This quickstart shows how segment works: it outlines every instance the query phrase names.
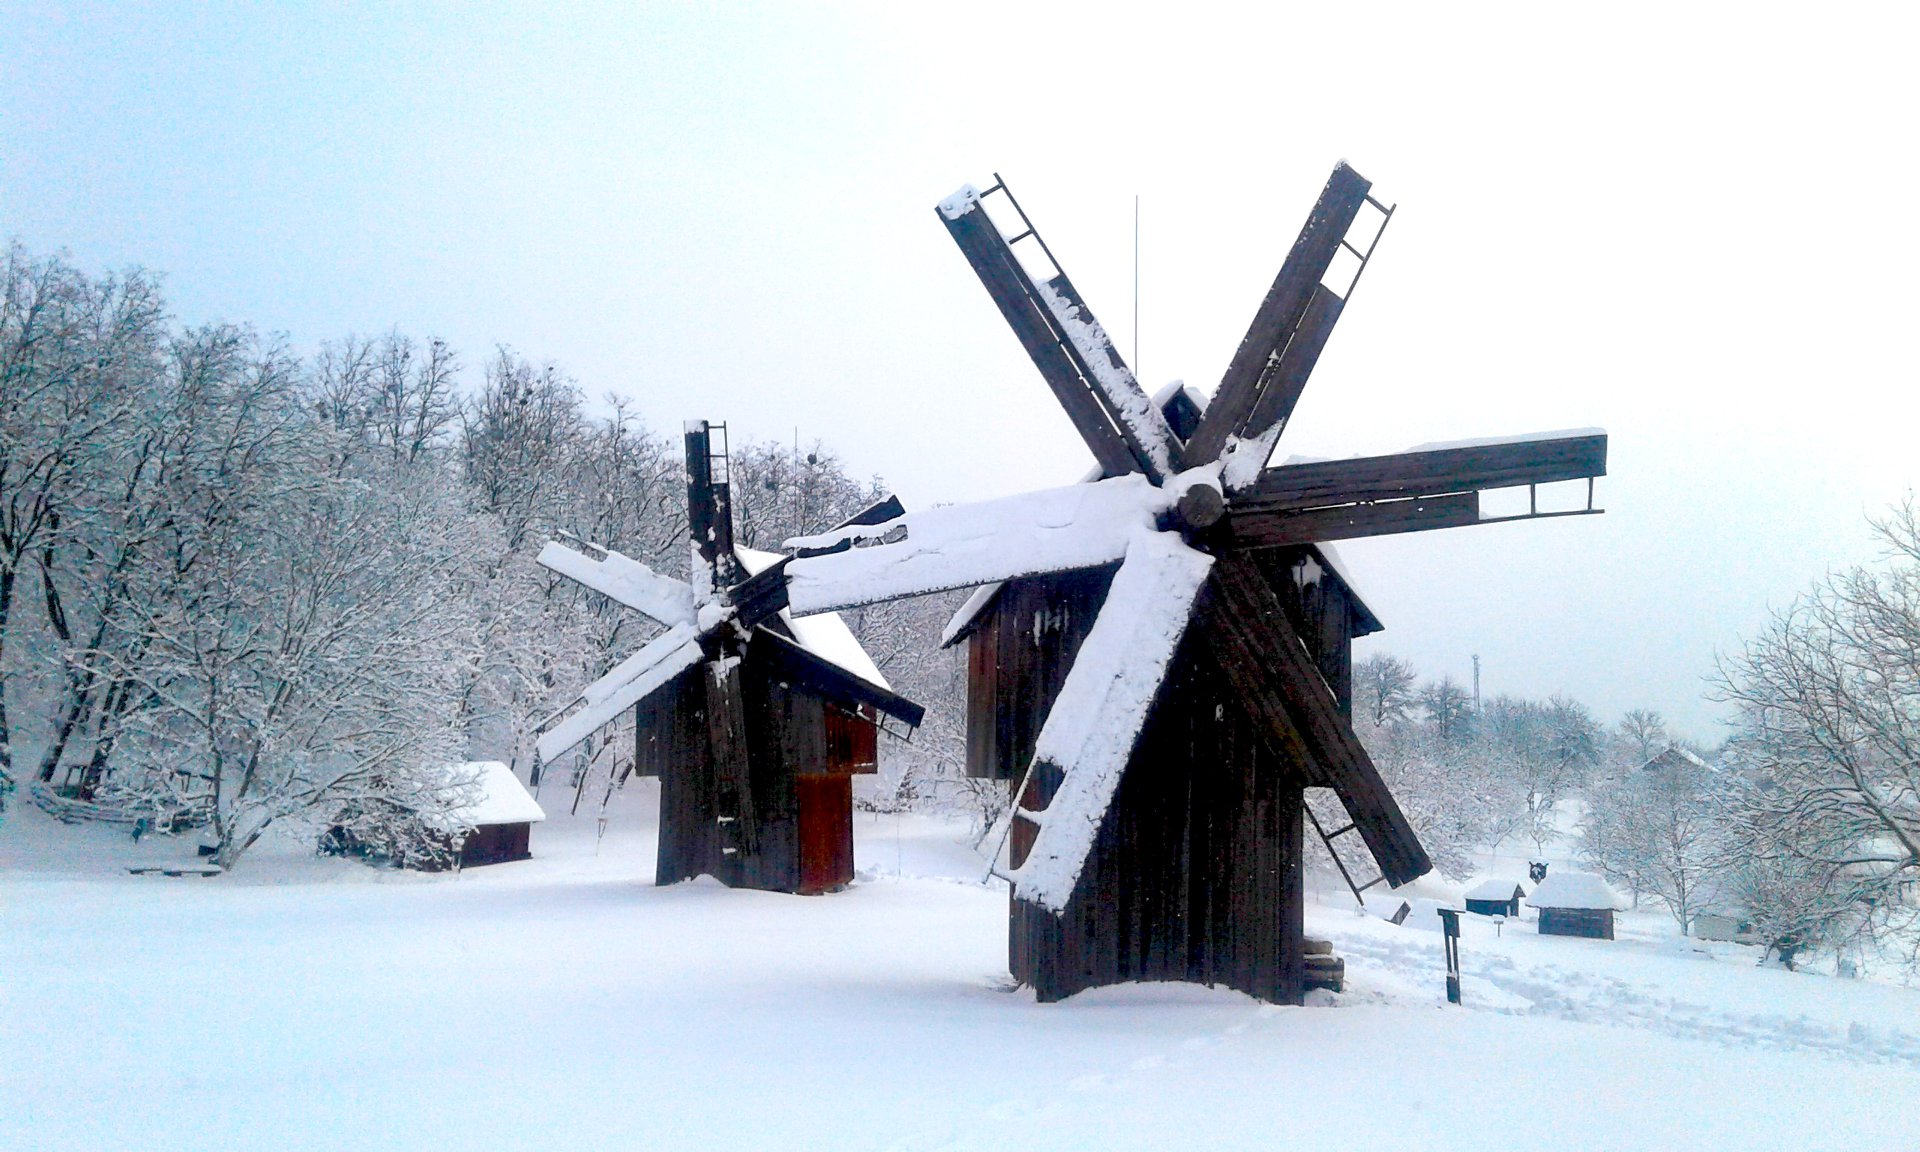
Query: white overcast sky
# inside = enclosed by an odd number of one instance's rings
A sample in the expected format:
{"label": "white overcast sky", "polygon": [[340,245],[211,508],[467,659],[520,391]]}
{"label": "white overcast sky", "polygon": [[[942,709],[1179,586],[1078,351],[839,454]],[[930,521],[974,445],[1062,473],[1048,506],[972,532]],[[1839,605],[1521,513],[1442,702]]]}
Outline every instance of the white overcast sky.
{"label": "white overcast sky", "polygon": [[443,335],[476,367],[496,342],[563,365],[591,395],[625,394],[658,429],[701,415],[761,437],[827,439],[857,472],[881,474],[913,507],[1071,481],[1089,457],[933,213],[957,185],[1005,175],[1123,351],[1133,350],[1133,198],[1141,198],[1139,368],[1149,388],[1177,377],[1211,390],[1332,164],[1344,156],[1401,208],[1309,387],[1280,452],[1346,456],[1443,439],[1600,424],[1613,436],[1603,516],[1386,538],[1343,548],[1388,632],[1362,645],[1465,680],[1480,653],[1486,692],[1571,693],[1609,720],[1633,706],[1655,707],[1700,739],[1721,734],[1702,676],[1775,608],[1833,568],[1874,558],[1865,518],[1905,495],[1916,479],[1916,110],[1915,22],[1902,7],[1360,4],[1054,12],[978,4],[841,6],[82,6],[10,5],[0,35],[0,233],[97,270],[141,264],[164,272],[180,320],[242,319],[306,346],[351,331]]}

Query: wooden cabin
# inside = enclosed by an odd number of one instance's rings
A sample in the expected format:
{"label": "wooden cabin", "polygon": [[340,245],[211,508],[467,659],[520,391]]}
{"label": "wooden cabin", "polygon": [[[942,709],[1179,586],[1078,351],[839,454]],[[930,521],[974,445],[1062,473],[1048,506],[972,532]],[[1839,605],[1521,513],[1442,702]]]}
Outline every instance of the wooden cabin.
{"label": "wooden cabin", "polygon": [[[837,890],[853,880],[852,777],[877,771],[878,725],[882,714],[919,717],[920,709],[895,694],[839,616],[827,612],[794,620],[785,610],[761,625],[741,656],[748,774],[739,816],[723,821],[722,779],[714,764],[707,715],[708,680],[705,665],[697,665],[636,705],[635,773],[661,778],[661,810],[656,882],[663,885],[710,874],[730,886],[814,895]],[[782,558],[767,553],[735,548],[745,569],[755,573]]]}
{"label": "wooden cabin", "polygon": [[453,812],[451,819],[458,829],[451,836],[458,849],[458,867],[463,868],[530,859],[530,826],[545,819],[543,810],[506,764],[498,761],[479,761],[456,766],[455,772],[475,772],[476,799]]}
{"label": "wooden cabin", "polygon": [[1614,912],[1624,907],[1624,903],[1598,875],[1580,872],[1554,872],[1542,880],[1525,902],[1539,911],[1538,932],[1543,935],[1560,935],[1612,940],[1614,936]]}
{"label": "wooden cabin", "polygon": [[1523,886],[1515,881],[1492,878],[1481,881],[1467,890],[1463,898],[1465,911],[1480,915],[1516,918],[1520,917],[1520,904],[1527,894]]}
{"label": "wooden cabin", "polygon": [[[1202,628],[1189,629],[1124,773],[1071,900],[1061,916],[1013,896],[1009,969],[1047,1002],[1087,988],[1129,981],[1172,980],[1226,985],[1267,1001],[1299,1004],[1304,993],[1303,789],[1328,784],[1323,768],[1271,744],[1227,680]],[[1018,785],[1050,709],[1109,589],[1112,567],[1009,582],[978,591],[947,630],[947,643],[966,642],[968,655],[968,773]],[[1259,554],[1263,573],[1347,716],[1351,707],[1351,640],[1382,628],[1339,569],[1330,546],[1267,549]],[[1019,803],[1028,810],[1046,807],[1060,783],[1059,773],[1038,771]],[[1010,865],[1020,866],[1034,839],[1029,824],[1015,822]]]}

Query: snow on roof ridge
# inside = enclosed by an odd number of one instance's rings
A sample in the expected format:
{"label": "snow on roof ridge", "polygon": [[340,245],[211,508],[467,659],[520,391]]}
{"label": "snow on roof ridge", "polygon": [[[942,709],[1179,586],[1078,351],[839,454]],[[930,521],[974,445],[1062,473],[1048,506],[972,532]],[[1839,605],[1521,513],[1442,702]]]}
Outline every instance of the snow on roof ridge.
{"label": "snow on roof ridge", "polygon": [[504,762],[489,759],[445,765],[445,772],[450,780],[466,772],[474,773],[473,784],[477,793],[471,801],[456,805],[446,814],[449,823],[464,826],[479,827],[526,822],[540,822],[546,818],[542,808]]}
{"label": "snow on roof ridge", "polygon": [[[891,685],[837,612],[827,612],[796,618],[784,607],[778,614],[792,632],[794,639],[801,647],[860,679],[891,692]],[[749,575],[755,575],[783,559],[784,555],[736,545],[735,552]]]}
{"label": "snow on roof ridge", "polygon": [[1620,910],[1626,907],[1624,900],[1598,874],[1570,871],[1552,871],[1544,878],[1525,901],[1531,907],[1544,908],[1606,910]]}

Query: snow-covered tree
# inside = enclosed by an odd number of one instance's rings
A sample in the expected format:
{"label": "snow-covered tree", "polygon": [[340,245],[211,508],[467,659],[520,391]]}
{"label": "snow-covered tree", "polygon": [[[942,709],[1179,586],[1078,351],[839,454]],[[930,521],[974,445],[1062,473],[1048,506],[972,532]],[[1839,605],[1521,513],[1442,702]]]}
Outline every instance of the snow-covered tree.
{"label": "snow-covered tree", "polygon": [[1874,525],[1887,550],[1886,563],[1838,574],[1784,610],[1719,671],[1719,692],[1739,710],[1731,751],[1747,774],[1736,816],[1742,853],[1801,891],[1818,894],[1825,922],[1852,915],[1869,931],[1912,918],[1920,875],[1920,509],[1911,498]]}
{"label": "snow-covered tree", "polygon": [[1663,902],[1684,931],[1706,896],[1719,890],[1715,878],[1726,857],[1722,774],[1677,745],[1658,757],[1588,791],[1587,813],[1581,829],[1580,851],[1585,860],[1607,877],[1628,887],[1638,897],[1646,894]]}

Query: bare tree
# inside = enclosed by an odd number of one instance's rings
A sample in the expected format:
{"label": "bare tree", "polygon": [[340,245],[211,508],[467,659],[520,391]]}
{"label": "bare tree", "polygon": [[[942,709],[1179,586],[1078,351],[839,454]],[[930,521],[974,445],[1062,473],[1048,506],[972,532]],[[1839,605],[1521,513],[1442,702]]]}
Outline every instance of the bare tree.
{"label": "bare tree", "polygon": [[1685,932],[1704,895],[1718,890],[1716,878],[1726,859],[1721,773],[1684,750],[1675,749],[1589,792],[1586,818],[1581,829],[1581,852],[1586,861],[1611,879],[1628,886],[1635,896],[1650,895],[1662,901]]}
{"label": "bare tree", "polygon": [[1912,497],[1874,525],[1887,550],[1887,564],[1838,574],[1775,616],[1768,628],[1720,666],[1718,694],[1739,709],[1733,748],[1751,783],[1741,791],[1738,818],[1742,852],[1803,891],[1818,892],[1830,924],[1843,908],[1868,931],[1912,915],[1915,883],[1920,882],[1920,514]]}
{"label": "bare tree", "polygon": [[[1355,664],[1352,677],[1355,713],[1376,727],[1393,725],[1407,721],[1418,700],[1416,689],[1417,674],[1411,664],[1391,655],[1379,654],[1367,658]],[[1452,703],[1450,699],[1442,706],[1450,708]]]}

